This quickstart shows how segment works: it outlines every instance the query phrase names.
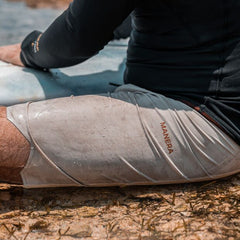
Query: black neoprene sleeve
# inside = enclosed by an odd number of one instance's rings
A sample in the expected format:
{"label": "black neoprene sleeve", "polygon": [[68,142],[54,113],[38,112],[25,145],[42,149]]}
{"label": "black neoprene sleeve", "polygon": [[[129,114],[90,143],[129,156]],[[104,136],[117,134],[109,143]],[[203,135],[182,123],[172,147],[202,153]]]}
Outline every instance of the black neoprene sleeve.
{"label": "black neoprene sleeve", "polygon": [[25,66],[42,69],[45,68],[55,68],[71,66],[82,62],[98,53],[110,40],[114,38],[113,33],[116,28],[124,21],[134,8],[135,0],[120,0],[116,1],[110,0],[74,0],[66,11],[55,20],[44,33],[36,31],[29,34],[22,43],[21,59]]}

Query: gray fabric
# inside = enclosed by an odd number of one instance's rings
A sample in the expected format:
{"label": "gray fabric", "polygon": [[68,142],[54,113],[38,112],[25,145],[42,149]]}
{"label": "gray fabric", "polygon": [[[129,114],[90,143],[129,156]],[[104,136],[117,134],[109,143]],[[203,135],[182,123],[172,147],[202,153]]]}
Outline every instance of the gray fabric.
{"label": "gray fabric", "polygon": [[131,85],[125,85],[116,89],[114,93],[63,98],[8,107],[8,117],[31,142],[32,146],[32,152],[27,165],[21,173],[25,187],[68,186],[102,186],[180,183],[213,179],[233,174],[240,171],[240,147],[236,144],[224,133],[193,109],[182,103]]}

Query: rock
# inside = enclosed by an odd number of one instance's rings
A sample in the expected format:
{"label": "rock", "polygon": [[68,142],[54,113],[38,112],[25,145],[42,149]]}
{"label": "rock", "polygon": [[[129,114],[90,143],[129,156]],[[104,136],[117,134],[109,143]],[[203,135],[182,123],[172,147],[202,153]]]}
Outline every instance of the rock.
{"label": "rock", "polygon": [[92,229],[87,225],[76,224],[72,225],[71,225],[69,230],[67,231],[66,236],[69,236],[75,238],[84,238],[91,237],[92,233]]}

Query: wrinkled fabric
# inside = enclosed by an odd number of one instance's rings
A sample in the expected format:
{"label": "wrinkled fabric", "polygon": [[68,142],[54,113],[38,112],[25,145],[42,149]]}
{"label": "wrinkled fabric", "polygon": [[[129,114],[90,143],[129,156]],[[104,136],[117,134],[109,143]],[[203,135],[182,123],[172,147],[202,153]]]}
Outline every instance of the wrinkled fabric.
{"label": "wrinkled fabric", "polygon": [[130,37],[124,83],[130,83],[149,90],[160,93],[172,98],[186,102],[211,116],[231,138],[240,145],[240,102],[239,98],[240,90],[240,23],[239,19],[240,9],[240,0],[205,0],[201,1],[195,0],[188,1],[184,0],[120,0],[114,1],[108,0],[75,0],[63,14],[53,22],[49,28],[43,33],[36,31],[27,36],[22,45],[22,61],[28,66],[38,68],[64,67],[83,62],[99,52],[113,37],[113,30],[132,12],[133,30]]}
{"label": "wrinkled fabric", "polygon": [[12,106],[7,109],[8,118],[23,134],[31,143],[31,153],[27,164],[21,173],[25,187],[87,186],[110,186],[143,185],[178,183],[200,181],[214,179],[230,175],[240,171],[240,147],[235,143],[223,132],[196,111],[183,103],[132,85],[125,85],[118,88],[113,93],[63,98],[34,103],[30,103]]}

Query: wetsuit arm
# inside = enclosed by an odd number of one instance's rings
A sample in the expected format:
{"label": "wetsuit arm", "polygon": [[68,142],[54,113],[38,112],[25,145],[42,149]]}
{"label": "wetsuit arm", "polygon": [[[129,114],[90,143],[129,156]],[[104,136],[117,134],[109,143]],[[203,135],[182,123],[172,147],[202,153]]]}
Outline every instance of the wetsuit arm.
{"label": "wetsuit arm", "polygon": [[124,21],[134,8],[135,0],[120,0],[116,1],[110,0],[76,0],[72,2],[67,10],[51,24],[49,28],[43,33],[35,31],[28,35],[23,42],[21,48],[21,59],[25,66],[37,68],[51,68],[66,67],[80,63],[97,54],[110,40],[114,38],[114,30]]}
{"label": "wetsuit arm", "polygon": [[114,30],[114,39],[117,40],[118,40],[122,38],[126,38],[130,36],[132,29],[131,19],[131,15],[129,15],[122,23],[121,25]]}

